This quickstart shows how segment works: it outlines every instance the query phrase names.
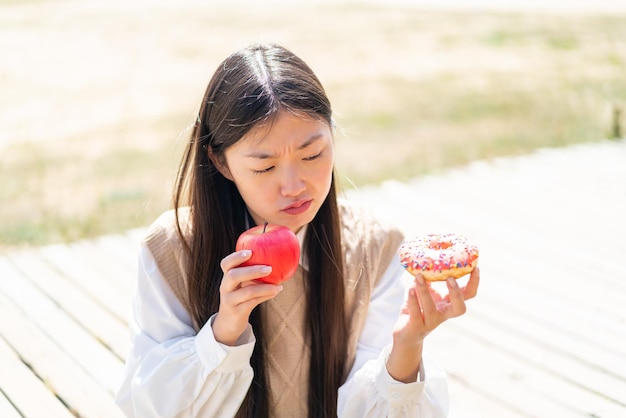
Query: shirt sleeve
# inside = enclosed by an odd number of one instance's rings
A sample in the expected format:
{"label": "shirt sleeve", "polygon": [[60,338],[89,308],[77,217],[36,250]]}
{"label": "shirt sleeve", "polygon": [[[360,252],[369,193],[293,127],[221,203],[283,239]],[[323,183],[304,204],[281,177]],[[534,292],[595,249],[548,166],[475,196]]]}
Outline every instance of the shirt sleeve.
{"label": "shirt sleeve", "polygon": [[226,346],[215,341],[211,325],[213,317],[196,334],[189,315],[165,282],[150,251],[144,247],[140,251],[137,288],[133,296],[129,324],[131,335],[131,349],[124,368],[122,383],[117,395],[116,402],[128,418],[141,418],[215,416],[234,416],[246,394],[254,375],[249,361],[256,341],[250,325],[234,347]]}
{"label": "shirt sleeve", "polygon": [[391,349],[392,335],[391,330],[398,316],[412,278],[401,265],[397,254],[372,294],[365,324],[357,346],[355,362],[346,382],[339,388],[338,409],[339,417],[361,417],[368,418],[387,417],[391,418],[410,417],[431,417],[436,418],[448,416],[448,394],[445,372],[427,354],[423,355],[417,381],[412,383],[403,383],[394,380],[387,371],[386,362]]}

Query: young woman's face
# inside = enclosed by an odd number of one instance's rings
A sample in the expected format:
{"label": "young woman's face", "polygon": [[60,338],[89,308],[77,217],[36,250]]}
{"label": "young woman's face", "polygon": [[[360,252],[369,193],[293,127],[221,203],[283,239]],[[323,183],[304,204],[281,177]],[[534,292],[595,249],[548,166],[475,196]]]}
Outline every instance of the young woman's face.
{"label": "young woman's face", "polygon": [[267,222],[286,226],[295,232],[313,219],[328,194],[331,183],[334,161],[334,145],[330,127],[325,122],[287,112],[281,112],[271,126],[254,128],[239,141],[225,151],[226,166],[219,167],[221,172],[228,178],[234,182],[243,198],[252,217],[257,225]]}

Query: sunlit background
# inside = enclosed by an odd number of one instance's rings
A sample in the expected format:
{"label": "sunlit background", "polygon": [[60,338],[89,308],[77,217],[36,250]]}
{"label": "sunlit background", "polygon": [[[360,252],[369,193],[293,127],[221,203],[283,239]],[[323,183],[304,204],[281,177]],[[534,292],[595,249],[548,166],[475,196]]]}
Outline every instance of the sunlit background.
{"label": "sunlit background", "polygon": [[171,187],[178,159],[207,82],[219,62],[236,49],[260,40],[282,43],[308,62],[326,87],[336,113],[339,180],[344,188],[375,184],[387,179],[405,180],[476,160],[526,153],[537,148],[598,141],[624,135],[626,91],[626,5],[606,1],[513,2],[503,1],[270,1],[4,1],[0,1],[0,248],[68,241],[145,226],[170,205]]}

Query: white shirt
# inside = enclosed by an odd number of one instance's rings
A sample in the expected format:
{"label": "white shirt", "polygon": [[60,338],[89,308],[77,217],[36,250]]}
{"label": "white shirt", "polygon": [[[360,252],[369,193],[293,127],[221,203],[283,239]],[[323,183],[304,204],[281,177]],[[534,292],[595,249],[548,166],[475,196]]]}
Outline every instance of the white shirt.
{"label": "white shirt", "polygon": [[[190,316],[167,285],[150,251],[145,246],[140,250],[137,288],[133,296],[130,319],[131,349],[125,365],[123,380],[115,401],[128,418],[196,418],[231,417],[235,415],[251,383],[253,374],[250,359],[256,339],[250,325],[234,346],[227,346],[215,341],[211,326],[213,317],[196,334]],[[448,396],[445,372],[424,354],[417,382],[405,384],[396,381],[387,373],[386,364],[392,341],[391,331],[406,295],[406,284],[412,279],[396,258],[390,265],[372,294],[365,325],[358,343],[354,365],[345,383],[338,390],[338,416],[350,418],[415,417],[446,417],[448,410]]]}

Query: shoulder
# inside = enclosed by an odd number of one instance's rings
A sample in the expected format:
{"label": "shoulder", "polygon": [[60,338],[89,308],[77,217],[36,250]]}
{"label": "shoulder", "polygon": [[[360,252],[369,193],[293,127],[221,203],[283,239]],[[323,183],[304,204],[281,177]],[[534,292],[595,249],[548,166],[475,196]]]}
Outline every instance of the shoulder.
{"label": "shoulder", "polygon": [[346,200],[338,199],[342,228],[342,243],[347,271],[360,276],[363,272],[367,272],[372,284],[376,284],[393,259],[399,248],[404,238],[402,231],[394,224],[377,216],[368,207]]}
{"label": "shoulder", "polygon": [[150,248],[156,245],[173,245],[182,247],[184,244],[179,232],[178,224],[180,224],[180,229],[187,241],[190,236],[191,227],[190,222],[190,211],[188,207],[178,209],[178,221],[176,215],[176,210],[169,210],[161,214],[149,227],[143,239],[143,244]]}
{"label": "shoulder", "polygon": [[187,250],[190,244],[191,232],[190,210],[187,208],[179,208],[178,213],[178,220],[175,210],[169,210],[160,215],[151,225],[148,229],[142,241],[142,246],[146,247],[152,254],[162,273],[171,272],[174,266],[181,271],[185,271]]}
{"label": "shoulder", "polygon": [[187,299],[187,249],[191,234],[190,209],[181,207],[178,211],[178,218],[175,210],[166,211],[152,223],[143,239],[142,244],[151,254],[154,261],[163,278],[178,299],[188,312],[190,311]]}
{"label": "shoulder", "polygon": [[403,234],[398,226],[377,216],[373,211],[364,205],[347,199],[338,199],[339,213],[340,213],[343,239],[350,241],[355,240],[362,243],[372,241],[384,241],[397,242],[399,246],[403,238]]}

